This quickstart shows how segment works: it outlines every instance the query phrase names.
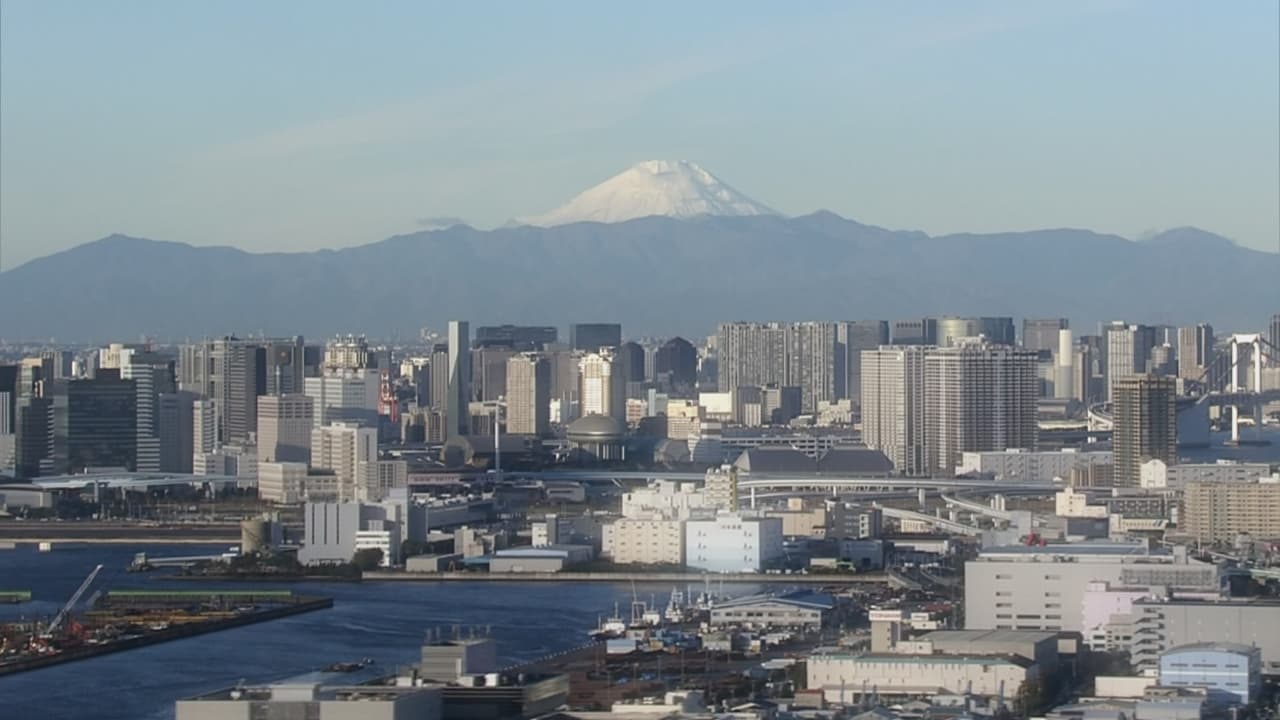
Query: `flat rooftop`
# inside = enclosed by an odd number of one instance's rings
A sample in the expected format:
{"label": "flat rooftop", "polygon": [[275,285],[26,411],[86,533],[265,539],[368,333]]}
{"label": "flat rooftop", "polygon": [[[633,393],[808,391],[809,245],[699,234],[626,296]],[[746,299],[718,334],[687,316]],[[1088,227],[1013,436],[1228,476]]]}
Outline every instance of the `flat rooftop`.
{"label": "flat rooftop", "polygon": [[920,636],[918,640],[950,644],[1011,643],[1039,642],[1057,639],[1058,633],[1050,631],[1004,629],[1006,630],[939,630],[930,632]]}

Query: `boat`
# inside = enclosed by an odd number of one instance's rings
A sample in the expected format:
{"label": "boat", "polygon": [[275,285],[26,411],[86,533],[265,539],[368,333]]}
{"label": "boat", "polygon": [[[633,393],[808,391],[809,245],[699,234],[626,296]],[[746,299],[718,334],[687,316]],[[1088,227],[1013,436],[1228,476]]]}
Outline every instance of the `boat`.
{"label": "boat", "polygon": [[603,640],[619,638],[625,636],[627,629],[627,624],[621,617],[619,613],[617,603],[612,616],[599,622],[597,628],[589,632],[589,636],[596,640]]}

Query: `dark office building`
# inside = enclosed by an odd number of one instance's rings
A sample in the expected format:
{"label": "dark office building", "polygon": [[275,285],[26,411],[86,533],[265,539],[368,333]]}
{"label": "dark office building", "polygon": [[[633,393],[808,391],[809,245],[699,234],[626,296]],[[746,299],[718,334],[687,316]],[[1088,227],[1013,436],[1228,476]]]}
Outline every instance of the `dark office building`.
{"label": "dark office building", "polygon": [[542,351],[546,346],[558,342],[558,330],[552,326],[528,326],[502,325],[500,326],[482,326],[477,328],[473,344],[475,348],[498,347],[519,351]]}
{"label": "dark office building", "polygon": [[678,397],[691,396],[696,387],[698,370],[698,353],[692,343],[680,337],[676,337],[667,341],[657,349],[654,360],[654,370],[655,378],[668,389],[670,393]]}
{"label": "dark office building", "polygon": [[40,475],[42,462],[48,463],[52,456],[52,402],[46,398],[26,395],[17,403],[14,423],[15,435],[15,475],[20,478],[32,478]]}
{"label": "dark office building", "polygon": [[617,355],[622,360],[624,372],[624,378],[627,383],[642,383],[646,380],[645,373],[645,350],[637,343],[629,341],[618,346]]}
{"label": "dark office building", "polygon": [[488,346],[472,350],[471,360],[472,376],[471,388],[473,395],[472,400],[485,401],[495,401],[506,394],[507,382],[507,362],[516,352],[504,346]]}
{"label": "dark office building", "polygon": [[52,400],[54,419],[53,440],[55,469],[61,473],[77,473],[91,467],[122,467],[135,471],[137,464],[137,393],[134,381],[121,379],[118,370],[102,369],[95,378],[55,383]]}
{"label": "dark office building", "polygon": [[864,350],[874,350],[891,342],[888,321],[876,320],[836,322],[835,392],[837,398],[851,398],[855,403],[860,402],[861,392],[861,355]]}
{"label": "dark office building", "polygon": [[0,432],[6,433],[13,432],[17,424],[17,410],[19,369],[17,365],[0,365],[0,404]]}
{"label": "dark office building", "polygon": [[1039,352],[1054,352],[1058,351],[1059,331],[1070,328],[1067,318],[1023,318],[1022,347]]}
{"label": "dark office building", "polygon": [[893,322],[891,337],[892,344],[899,345],[937,345],[938,339],[937,318],[923,318],[912,320],[898,320]]}
{"label": "dark office building", "polygon": [[569,343],[572,349],[594,352],[603,347],[616,347],[622,344],[621,337],[621,325],[616,323],[580,323],[570,325],[569,332]]}

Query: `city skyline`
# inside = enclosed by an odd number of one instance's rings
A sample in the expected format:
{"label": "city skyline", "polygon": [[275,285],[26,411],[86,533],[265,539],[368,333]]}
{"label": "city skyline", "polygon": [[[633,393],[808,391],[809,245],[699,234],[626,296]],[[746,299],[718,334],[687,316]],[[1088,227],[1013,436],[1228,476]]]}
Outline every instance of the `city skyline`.
{"label": "city skyline", "polygon": [[[545,211],[640,160],[692,159],[764,204],[792,217],[825,208],[864,222],[937,234],[1084,226],[1130,238],[1177,226],[1202,226],[1255,249],[1276,251],[1280,100],[1280,19],[1273,4],[1080,3],[1057,7],[994,2],[973,6],[938,6],[915,18],[867,4],[747,9],[728,21],[718,5],[647,15],[581,5],[506,11],[496,26],[470,9],[385,4],[377,14],[328,3],[308,6],[311,21],[301,33],[288,8],[263,9],[246,25],[234,5],[200,8],[140,6],[75,8],[57,3],[5,3],[1,32],[1,270],[115,232],[202,245],[230,245],[260,252],[347,247],[460,219],[484,228]],[[501,59],[521,52],[530,61],[514,67]],[[334,46],[351,50],[338,65],[329,53]],[[92,115],[75,111],[86,104],[106,110]],[[233,57],[221,53],[229,40],[239,48]],[[65,170],[54,184],[50,160]]]}

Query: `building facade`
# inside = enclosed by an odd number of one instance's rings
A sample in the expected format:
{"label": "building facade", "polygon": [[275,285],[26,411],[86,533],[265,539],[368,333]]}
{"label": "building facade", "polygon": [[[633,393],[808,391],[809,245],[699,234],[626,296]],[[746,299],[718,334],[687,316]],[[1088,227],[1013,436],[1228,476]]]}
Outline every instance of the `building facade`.
{"label": "building facade", "polygon": [[926,474],[925,445],[924,359],[927,349],[922,346],[889,346],[862,352],[860,365],[862,437],[867,446],[882,451],[893,463],[897,472],[908,475]]}
{"label": "building facade", "polygon": [[624,517],[602,526],[602,555],[619,564],[670,565],[683,567],[685,563],[685,521],[678,519],[666,519],[662,518],[638,519]]}
{"label": "building facade", "polygon": [[686,546],[685,553],[688,568],[720,573],[757,572],[772,567],[783,559],[782,521],[777,518],[762,518],[746,517],[736,514],[721,514],[712,519],[695,519],[686,521],[685,530]]}
{"label": "building facade", "polygon": [[283,395],[265,395],[258,398],[257,421],[257,438],[259,450],[259,462],[310,463],[310,451],[311,435],[315,425],[313,414],[314,400],[305,394],[287,394]]}
{"label": "building facade", "polygon": [[1183,493],[1180,529],[1200,542],[1211,543],[1231,543],[1243,532],[1259,540],[1280,538],[1280,482],[1215,482],[1193,481],[1186,484]]}
{"label": "building facade", "polygon": [[1176,382],[1173,378],[1150,375],[1129,375],[1113,380],[1113,418],[1114,484],[1119,487],[1139,487],[1141,483],[1141,465],[1149,460],[1158,459],[1170,466],[1177,461],[1177,433]]}
{"label": "building facade", "polygon": [[929,350],[924,359],[925,466],[931,471],[951,475],[965,451],[990,451],[1014,448],[1035,449],[1038,435],[1037,406],[1039,391],[1036,353],[1011,347],[975,344]]}
{"label": "building facade", "polygon": [[508,433],[544,436],[550,433],[550,403],[551,373],[550,364],[545,357],[532,353],[523,353],[511,357],[507,362],[506,429]]}

